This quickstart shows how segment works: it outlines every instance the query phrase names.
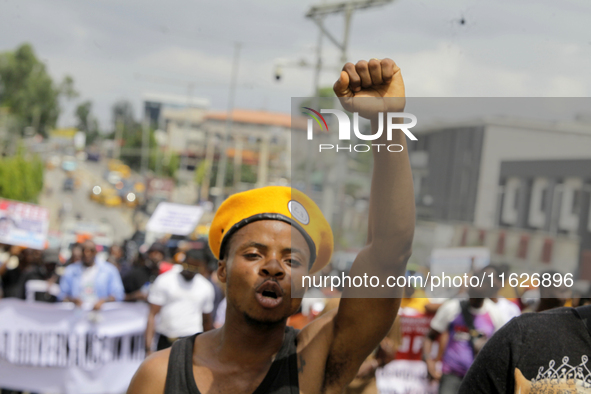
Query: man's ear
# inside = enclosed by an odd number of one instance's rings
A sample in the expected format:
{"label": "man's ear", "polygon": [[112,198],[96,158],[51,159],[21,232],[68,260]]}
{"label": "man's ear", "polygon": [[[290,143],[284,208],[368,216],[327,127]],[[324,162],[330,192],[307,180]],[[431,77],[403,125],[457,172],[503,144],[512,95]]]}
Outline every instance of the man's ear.
{"label": "man's ear", "polygon": [[221,283],[226,283],[227,279],[227,265],[225,260],[218,260],[218,265],[217,272],[218,278]]}

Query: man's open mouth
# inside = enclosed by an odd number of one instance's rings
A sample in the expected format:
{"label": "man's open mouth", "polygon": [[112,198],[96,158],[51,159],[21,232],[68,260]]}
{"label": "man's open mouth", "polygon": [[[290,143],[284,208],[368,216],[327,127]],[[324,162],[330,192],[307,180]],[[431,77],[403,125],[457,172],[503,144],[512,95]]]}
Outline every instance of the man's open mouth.
{"label": "man's open mouth", "polygon": [[256,297],[260,304],[265,308],[273,308],[277,306],[282,302],[283,296],[283,292],[279,284],[273,281],[269,280],[262,284],[258,287],[256,293]]}
{"label": "man's open mouth", "polygon": [[262,294],[264,297],[268,297],[276,299],[277,298],[277,294],[273,291],[263,291]]}

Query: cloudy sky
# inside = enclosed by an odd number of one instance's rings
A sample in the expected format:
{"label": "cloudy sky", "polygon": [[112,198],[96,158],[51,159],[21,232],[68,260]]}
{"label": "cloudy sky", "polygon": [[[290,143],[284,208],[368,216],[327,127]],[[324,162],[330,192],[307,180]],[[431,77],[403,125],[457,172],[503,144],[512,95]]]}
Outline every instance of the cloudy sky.
{"label": "cloudy sky", "polygon": [[[276,62],[294,63],[302,58],[314,63],[318,29],[305,15],[310,6],[323,0],[227,0],[212,1],[172,0],[162,1],[140,0],[0,0],[0,51],[13,49],[23,42],[30,42],[57,80],[68,74],[73,76],[82,99],[92,99],[102,128],[111,129],[110,107],[119,99],[130,99],[139,114],[142,96],[146,91],[187,95],[186,83],[195,83],[194,96],[210,99],[213,110],[227,107],[234,43],[242,42],[235,107],[289,112],[291,97],[310,96],[313,85],[313,70],[285,66],[280,83],[273,78]],[[591,4],[588,0],[568,1],[533,0],[511,1],[454,0],[438,1],[397,0],[383,7],[357,12],[353,15],[348,60],[391,57],[402,67],[409,96],[420,97],[570,97],[589,96],[591,91]],[[340,52],[325,38],[323,56],[325,65],[339,67]],[[343,18],[339,14],[327,18],[327,27],[338,37],[342,36]],[[323,85],[331,85],[338,74],[329,66],[320,80]],[[72,124],[71,103],[59,122],[63,125]]]}

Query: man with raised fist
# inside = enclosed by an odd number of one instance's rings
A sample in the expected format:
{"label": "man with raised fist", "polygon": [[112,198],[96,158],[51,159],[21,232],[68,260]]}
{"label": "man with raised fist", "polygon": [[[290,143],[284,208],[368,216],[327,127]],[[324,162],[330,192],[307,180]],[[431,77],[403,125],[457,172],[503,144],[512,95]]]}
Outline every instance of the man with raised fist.
{"label": "man with raised fist", "polygon": [[[390,330],[400,304],[400,290],[386,287],[346,289],[338,309],[315,320],[299,331],[286,326],[287,318],[298,310],[303,292],[301,276],[317,272],[329,263],[333,248],[333,238],[330,226],[315,203],[303,193],[291,188],[271,186],[231,195],[218,209],[210,229],[209,244],[219,261],[218,277],[227,287],[227,304],[225,325],[221,328],[178,340],[170,349],[155,353],[146,359],[133,378],[128,393],[206,393],[251,394],[340,393],[355,376],[361,364]],[[348,275],[377,276],[386,284],[386,277],[404,275],[407,260],[410,256],[415,222],[414,192],[405,136],[401,130],[395,130],[390,141],[404,147],[403,152],[373,151],[374,161],[371,190],[367,244],[358,255]],[[345,66],[333,88],[344,108],[370,120],[374,135],[388,112],[403,112],[405,104],[404,84],[399,67],[390,59],[372,59]],[[386,142],[388,133],[383,133],[374,143]]]}

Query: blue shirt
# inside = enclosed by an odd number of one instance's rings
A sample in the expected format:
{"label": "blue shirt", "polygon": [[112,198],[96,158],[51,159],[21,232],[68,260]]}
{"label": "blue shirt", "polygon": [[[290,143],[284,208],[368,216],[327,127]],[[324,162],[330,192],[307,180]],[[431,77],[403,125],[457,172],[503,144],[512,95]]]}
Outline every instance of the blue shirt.
{"label": "blue shirt", "polygon": [[[95,264],[97,268],[97,272],[94,281],[94,290],[98,299],[103,299],[112,296],[118,301],[124,300],[124,289],[120,275],[116,267],[110,263],[102,260],[95,259]],[[67,266],[60,280],[60,284],[61,292],[59,298],[61,301],[66,297],[79,298],[81,294],[81,280],[83,271],[86,268],[80,261]]]}

